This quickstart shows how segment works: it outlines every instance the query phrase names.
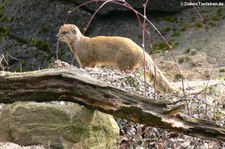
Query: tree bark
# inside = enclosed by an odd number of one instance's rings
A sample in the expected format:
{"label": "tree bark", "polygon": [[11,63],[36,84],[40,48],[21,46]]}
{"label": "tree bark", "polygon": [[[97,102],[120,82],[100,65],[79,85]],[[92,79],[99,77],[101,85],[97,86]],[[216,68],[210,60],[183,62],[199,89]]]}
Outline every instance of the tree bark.
{"label": "tree bark", "polygon": [[53,69],[47,69],[35,71],[19,73],[15,73],[0,71],[0,103],[12,103],[18,101],[34,101],[38,102],[57,101],[68,101],[78,103],[88,107],[114,115],[116,117],[121,118],[140,123],[143,123],[151,126],[170,130],[183,133],[189,135],[213,140],[220,141],[225,141],[225,130],[223,127],[219,126],[214,123],[209,121],[191,118],[183,114],[179,113],[184,107],[184,104],[180,102],[174,102],[166,100],[162,100],[158,101],[124,91],[120,89],[110,86],[105,83],[93,78],[84,71],[76,68],[55,68]]}

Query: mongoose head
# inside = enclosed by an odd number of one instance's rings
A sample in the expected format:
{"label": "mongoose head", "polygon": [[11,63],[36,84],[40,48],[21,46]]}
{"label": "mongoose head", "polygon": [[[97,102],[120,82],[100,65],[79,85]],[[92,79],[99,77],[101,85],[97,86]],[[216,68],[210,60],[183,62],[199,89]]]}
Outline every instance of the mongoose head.
{"label": "mongoose head", "polygon": [[61,41],[68,43],[68,44],[73,43],[77,43],[83,36],[79,29],[78,28],[78,27],[72,24],[65,24],[62,26],[61,27],[58,34],[56,36],[60,42]]}

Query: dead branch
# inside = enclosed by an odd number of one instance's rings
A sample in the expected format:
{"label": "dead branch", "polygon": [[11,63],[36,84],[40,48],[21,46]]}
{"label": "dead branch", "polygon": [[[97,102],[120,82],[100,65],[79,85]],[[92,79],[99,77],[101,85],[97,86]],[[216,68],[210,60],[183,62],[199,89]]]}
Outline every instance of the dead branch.
{"label": "dead branch", "polygon": [[151,126],[170,130],[183,133],[189,135],[219,141],[225,141],[225,129],[212,122],[191,118],[183,114],[176,114],[184,108],[184,103],[174,102],[166,100],[158,101],[134,94],[118,89],[91,77],[86,72],[76,68],[58,68],[56,69],[47,69],[36,71],[17,73],[13,73],[4,71],[0,71],[0,103],[12,103],[18,101],[34,101],[38,102],[57,101],[69,101],[81,104],[91,108],[94,108],[100,111],[111,114],[117,117],[140,123],[143,123]]}

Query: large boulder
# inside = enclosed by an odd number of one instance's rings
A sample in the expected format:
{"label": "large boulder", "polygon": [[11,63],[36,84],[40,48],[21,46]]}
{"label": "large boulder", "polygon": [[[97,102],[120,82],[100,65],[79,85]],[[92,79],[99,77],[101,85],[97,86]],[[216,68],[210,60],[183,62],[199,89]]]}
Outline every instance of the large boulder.
{"label": "large boulder", "polygon": [[115,121],[112,116],[96,111],[88,109],[82,106],[76,104],[60,105],[43,103],[27,102],[29,103],[20,102],[14,104],[3,107],[0,119],[0,142],[3,141],[13,142],[22,145],[28,145],[39,144],[53,147],[54,148],[86,148],[84,147],[93,148],[107,148],[111,146],[116,146],[117,140],[119,136],[119,129]]}

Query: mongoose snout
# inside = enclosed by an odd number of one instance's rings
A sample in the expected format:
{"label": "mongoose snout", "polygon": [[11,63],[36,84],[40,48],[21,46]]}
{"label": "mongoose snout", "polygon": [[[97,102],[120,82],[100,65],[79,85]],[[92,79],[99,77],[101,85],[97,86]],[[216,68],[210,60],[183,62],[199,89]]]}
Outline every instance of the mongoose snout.
{"label": "mongoose snout", "polygon": [[[81,36],[82,35],[77,27],[74,25],[63,25],[65,26],[61,27],[59,32],[56,36],[60,42],[61,41],[68,43],[73,40],[76,40],[76,37],[79,36],[79,35],[75,35],[78,33],[80,33],[80,36]],[[80,32],[77,32],[78,31]]]}

